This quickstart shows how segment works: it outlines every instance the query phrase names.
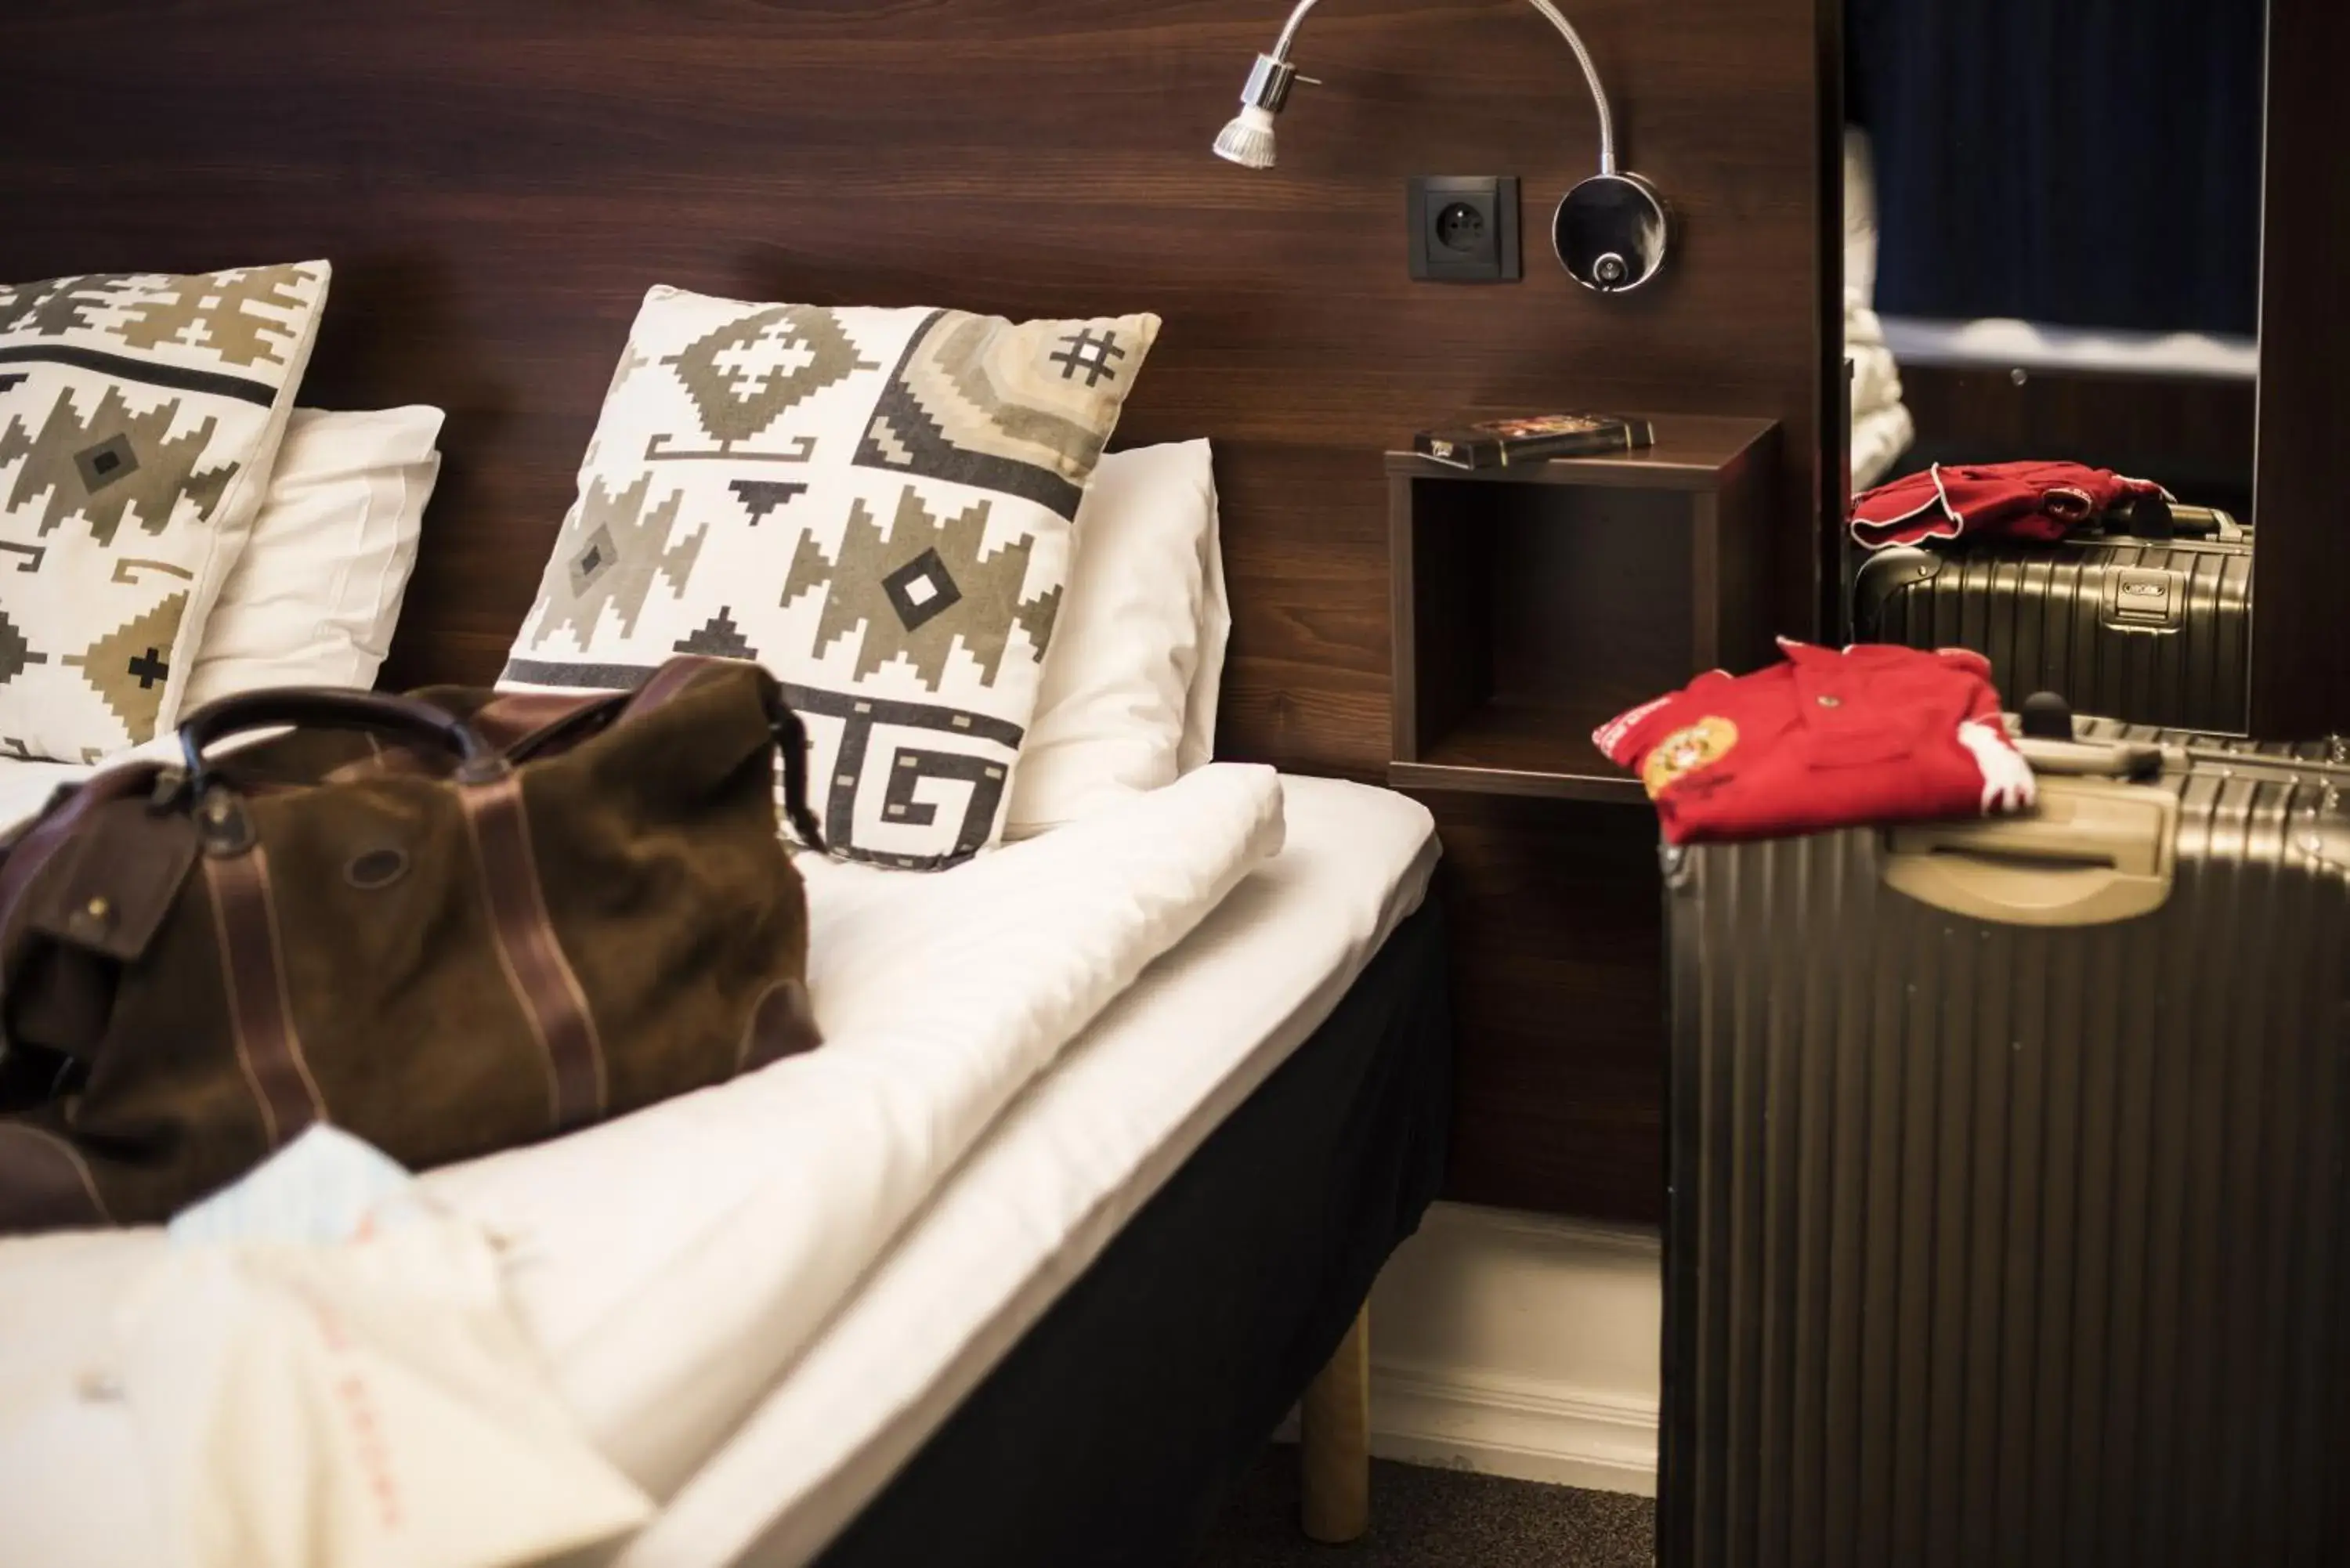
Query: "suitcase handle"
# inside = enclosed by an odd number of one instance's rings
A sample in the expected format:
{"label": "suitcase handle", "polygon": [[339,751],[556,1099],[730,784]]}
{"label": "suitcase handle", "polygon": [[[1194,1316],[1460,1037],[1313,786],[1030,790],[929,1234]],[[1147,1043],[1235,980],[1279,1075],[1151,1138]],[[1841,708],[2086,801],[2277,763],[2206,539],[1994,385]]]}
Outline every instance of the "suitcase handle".
{"label": "suitcase handle", "polygon": [[2131,509],[2109,512],[2102,521],[2105,534],[2159,542],[2178,536],[2216,539],[2222,542],[2240,542],[2245,530],[2230,514],[2216,508],[2166,502],[2151,495],[2141,499]]}
{"label": "suitcase handle", "polygon": [[2025,734],[2012,736],[2012,744],[2036,774],[2130,780],[2157,778],[2164,769],[2167,758],[2163,747],[2153,743],[2121,742],[2104,742],[2054,740]]}
{"label": "suitcase handle", "polygon": [[1887,886],[1941,910],[1993,923],[2045,927],[2085,926],[2133,919],[2158,909],[2168,899],[2174,878],[2178,799],[2171,792],[2099,779],[2056,775],[2041,779],[2037,808],[2028,815],[1906,825],[1887,829],[1881,874]]}

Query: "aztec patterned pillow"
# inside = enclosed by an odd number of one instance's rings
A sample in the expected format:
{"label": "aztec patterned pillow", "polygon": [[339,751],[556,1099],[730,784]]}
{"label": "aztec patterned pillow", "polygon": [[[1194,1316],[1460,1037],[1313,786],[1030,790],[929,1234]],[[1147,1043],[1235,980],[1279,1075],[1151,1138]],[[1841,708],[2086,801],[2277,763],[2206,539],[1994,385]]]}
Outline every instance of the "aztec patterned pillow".
{"label": "aztec patterned pillow", "polygon": [[329,264],[318,261],[192,275],[93,275],[0,288],[0,753],[86,763],[145,740],[174,722],[206,618],[257,511],[328,290]]}
{"label": "aztec patterned pillow", "polygon": [[996,841],[1069,565],[1072,518],[1159,323],[1155,316],[1020,324],[949,310],[843,308],[728,301],[656,286],[639,312],[580,473],[579,488],[500,683],[514,688],[631,688],[675,651],[757,659],[775,672],[812,735],[810,776],[829,846],[846,857],[906,868],[944,868]]}

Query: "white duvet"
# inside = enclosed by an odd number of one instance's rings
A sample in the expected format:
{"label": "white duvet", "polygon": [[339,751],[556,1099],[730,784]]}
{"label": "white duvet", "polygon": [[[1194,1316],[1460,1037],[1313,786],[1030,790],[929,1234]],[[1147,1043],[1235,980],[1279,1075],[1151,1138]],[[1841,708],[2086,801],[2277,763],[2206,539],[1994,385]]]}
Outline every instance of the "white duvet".
{"label": "white duvet", "polygon": [[[812,903],[811,994],[827,1041],[821,1050],[566,1138],[432,1172],[418,1185],[429,1199],[477,1224],[496,1242],[508,1303],[594,1445],[655,1498],[671,1493],[841,1306],[899,1230],[1013,1097],[1158,955],[1187,935],[1284,838],[1280,783],[1271,768],[1217,763],[1054,833],[993,852],[950,872],[920,877],[804,858]],[[87,1334],[44,1345],[39,1311],[20,1313],[0,1354],[0,1451],[57,1435],[56,1411],[78,1398],[73,1364],[87,1352]],[[120,1451],[42,1467],[47,1475],[87,1475],[87,1492],[21,1496],[0,1461],[0,1513],[101,1507],[122,1462]],[[204,1452],[166,1455],[151,1446],[145,1462],[205,1465]],[[151,1231],[90,1243],[152,1247]],[[39,1272],[16,1269],[12,1289],[38,1292]],[[238,1389],[221,1391],[230,1444]],[[690,1311],[697,1328],[690,1338],[666,1332]]]}

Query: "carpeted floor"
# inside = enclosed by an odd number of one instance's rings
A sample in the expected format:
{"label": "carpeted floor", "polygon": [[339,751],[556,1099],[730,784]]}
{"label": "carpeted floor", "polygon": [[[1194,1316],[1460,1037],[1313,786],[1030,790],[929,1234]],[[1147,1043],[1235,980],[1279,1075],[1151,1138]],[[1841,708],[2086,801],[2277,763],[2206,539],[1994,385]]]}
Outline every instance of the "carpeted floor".
{"label": "carpeted floor", "polygon": [[1291,1444],[1272,1445],[1221,1520],[1198,1568],[1649,1568],[1653,1562],[1653,1504],[1646,1498],[1501,1479],[1374,1460],[1370,1532],[1346,1549],[1322,1546],[1305,1539],[1297,1528],[1297,1449]]}

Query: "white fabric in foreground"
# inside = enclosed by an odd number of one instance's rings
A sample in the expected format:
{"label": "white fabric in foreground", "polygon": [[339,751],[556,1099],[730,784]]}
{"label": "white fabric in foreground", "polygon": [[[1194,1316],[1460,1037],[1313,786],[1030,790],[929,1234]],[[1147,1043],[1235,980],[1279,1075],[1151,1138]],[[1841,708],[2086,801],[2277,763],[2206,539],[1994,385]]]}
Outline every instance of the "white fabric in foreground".
{"label": "white fabric in foreground", "polygon": [[389,646],[418,548],[421,519],[440,467],[435,443],[444,418],[438,408],[412,406],[368,412],[293,410],[251,533],[204,627],[183,705],[186,709],[230,693],[272,685],[317,684],[370,688]]}
{"label": "white fabric in foreground", "polygon": [[[147,1228],[0,1242],[0,1562],[68,1568],[499,1568],[579,1548],[635,1527],[650,1511],[649,1500],[598,1454],[549,1385],[538,1357],[508,1311],[493,1248],[475,1227],[414,1201],[407,1177],[343,1135],[315,1128],[247,1179],[207,1201],[203,1240]],[[315,1193],[350,1182],[376,1191],[363,1227],[328,1245],[297,1239],[316,1221]]]}
{"label": "white fabric in foreground", "polygon": [[1286,776],[1287,841],[1186,939],[1146,971],[1002,1116],[785,1379],[618,1560],[624,1568],[707,1568],[735,1561],[755,1541],[763,1568],[804,1563],[855,1516],[1200,1145],[1326,1018],[1397,925],[1420,904],[1439,852],[1427,808],[1403,795],[1339,781]]}
{"label": "white fabric in foreground", "polygon": [[[1209,443],[1202,439],[1107,454],[1097,468],[1076,516],[1069,583],[1042,664],[1037,705],[1013,774],[1005,834],[1017,838],[1073,820],[1103,805],[1170,783],[1180,773],[1190,702],[1203,658],[1209,559],[1215,547],[1215,498]],[[1212,737],[1213,682],[1204,697]]]}
{"label": "white fabric in foreground", "polygon": [[567,1396],[607,1454],[657,1496],[671,1492],[743,1417],[829,1317],[927,1196],[1026,1082],[1159,953],[1181,939],[1283,841],[1282,786],[1270,768],[1215,763],[1160,790],[946,872],[917,877],[803,856],[811,900],[810,986],[825,1047],[719,1086],[554,1141],[427,1174],[424,1189],[506,1243],[509,1284],[520,1314]]}

